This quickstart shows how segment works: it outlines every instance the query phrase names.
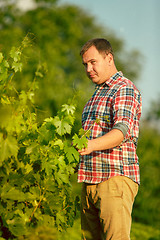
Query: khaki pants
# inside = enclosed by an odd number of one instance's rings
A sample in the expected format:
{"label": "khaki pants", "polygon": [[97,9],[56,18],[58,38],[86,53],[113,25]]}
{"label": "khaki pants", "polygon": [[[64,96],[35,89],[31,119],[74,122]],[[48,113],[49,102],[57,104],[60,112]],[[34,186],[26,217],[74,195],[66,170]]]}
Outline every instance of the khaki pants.
{"label": "khaki pants", "polygon": [[82,188],[81,205],[82,203],[81,219],[82,235],[83,235],[82,239],[87,240],[130,240],[131,218],[131,214],[135,196],[137,195],[138,189],[138,185],[130,179],[126,177],[122,176],[115,176],[106,181],[99,184],[91,184],[83,183]]}

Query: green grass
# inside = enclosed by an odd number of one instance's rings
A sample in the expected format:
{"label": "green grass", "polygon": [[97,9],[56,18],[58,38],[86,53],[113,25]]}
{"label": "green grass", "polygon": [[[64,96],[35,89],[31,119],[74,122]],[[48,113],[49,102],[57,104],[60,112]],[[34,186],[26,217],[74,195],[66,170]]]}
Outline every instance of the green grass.
{"label": "green grass", "polygon": [[[160,240],[160,230],[140,223],[137,223],[133,222],[132,225],[131,236],[131,240]],[[80,240],[81,238],[81,232],[80,223],[80,219],[77,219],[74,224],[73,227],[68,229],[67,232],[63,233],[64,234],[59,235],[58,240]]]}
{"label": "green grass", "polygon": [[160,229],[154,228],[150,226],[145,225],[141,223],[134,223],[134,221],[132,225],[131,236],[131,240],[160,240]]}

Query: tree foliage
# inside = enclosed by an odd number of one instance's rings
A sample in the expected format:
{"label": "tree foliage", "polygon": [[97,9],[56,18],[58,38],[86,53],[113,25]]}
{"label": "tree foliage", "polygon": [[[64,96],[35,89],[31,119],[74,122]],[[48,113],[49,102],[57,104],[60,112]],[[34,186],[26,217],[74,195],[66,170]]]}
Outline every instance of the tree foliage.
{"label": "tree foliage", "polygon": [[[148,112],[146,119],[149,121],[155,120],[156,122],[156,119],[158,124],[160,117],[160,96],[157,100],[156,102],[155,100],[151,102],[150,106],[150,110]],[[158,125],[157,127],[159,127]]]}
{"label": "tree foliage", "polygon": [[125,53],[125,58],[122,57],[125,50],[125,43],[120,39],[108,28],[104,29],[104,27],[98,25],[95,18],[79,7],[67,5],[67,6],[58,4],[58,1],[52,0],[39,0],[35,9],[26,12],[22,12],[13,5],[13,1],[8,1],[9,5],[5,5],[0,11],[1,21],[0,19],[1,28],[0,32],[1,34],[0,47],[4,53],[8,51],[10,45],[16,46],[29,31],[34,35],[33,47],[27,50],[28,56],[24,67],[23,78],[20,73],[17,77],[16,88],[19,89],[25,89],[27,82],[31,80],[39,62],[42,66],[47,66],[48,75],[39,83],[39,90],[36,96],[36,103],[41,109],[41,116],[49,116],[56,113],[60,106],[64,103],[67,98],[71,97],[80,91],[79,100],[82,104],[77,107],[81,110],[86,100],[91,93],[92,89],[91,84],[87,78],[86,78],[79,54],[80,49],[85,42],[91,38],[98,37],[107,37],[111,42],[115,51],[116,62],[118,69],[123,71],[131,80],[136,80],[139,70],[139,66],[140,53],[132,51],[134,52]]}
{"label": "tree foliage", "polygon": [[159,227],[160,225],[160,209],[159,207],[160,201],[159,202],[160,197],[160,175],[159,177],[160,163],[159,159],[160,153],[160,135],[156,130],[152,129],[150,129],[142,128],[138,145],[138,153],[140,165],[141,180],[141,184],[140,186],[138,195],[136,199],[133,214],[133,219],[136,221],[144,223],[150,225]]}

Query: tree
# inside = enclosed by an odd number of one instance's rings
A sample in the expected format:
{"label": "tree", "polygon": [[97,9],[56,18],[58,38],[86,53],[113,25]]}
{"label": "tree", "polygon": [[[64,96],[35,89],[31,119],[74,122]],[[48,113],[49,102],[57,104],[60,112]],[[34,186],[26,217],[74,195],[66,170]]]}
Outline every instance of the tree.
{"label": "tree", "polygon": [[140,133],[140,137],[138,145],[138,153],[140,165],[141,180],[141,184],[140,186],[138,195],[136,199],[133,214],[133,218],[136,222],[140,222],[146,224],[159,227],[160,221],[160,217],[159,219],[160,213],[159,203],[160,193],[160,176],[159,178],[160,164],[159,158],[160,152],[160,134],[155,129],[143,127]]}
{"label": "tree", "polygon": [[16,88],[20,90],[25,88],[28,81],[33,78],[33,75],[36,70],[37,62],[44,66],[44,72],[48,71],[48,75],[40,82],[39,91],[36,101],[38,106],[40,106],[39,117],[40,119],[55,114],[60,106],[70,97],[80,92],[82,93],[78,96],[78,100],[82,103],[79,107],[77,117],[80,121],[80,115],[82,107],[91,94],[92,90],[92,86],[86,77],[82,67],[79,52],[82,46],[88,39],[96,37],[107,37],[111,42],[115,51],[116,61],[118,69],[123,71],[126,76],[132,80],[136,80],[139,71],[140,63],[139,65],[140,54],[134,51],[127,54],[125,52],[125,57],[123,60],[123,54],[125,50],[124,43],[121,39],[117,38],[113,32],[96,24],[96,19],[80,8],[75,6],[58,6],[56,1],[52,0],[37,0],[37,8],[26,12],[22,12],[16,8],[16,5],[13,5],[13,1],[7,1],[8,4],[3,7],[0,11],[2,17],[0,21],[1,27],[0,33],[1,33],[0,47],[4,53],[7,53],[10,45],[17,45],[29,31],[33,34],[33,46],[31,50],[27,50],[28,58],[26,58],[26,64],[22,78],[21,73],[17,79]]}
{"label": "tree", "polygon": [[152,119],[156,119],[156,120],[160,119],[160,97],[157,101],[153,101],[151,104],[150,111],[149,110],[147,118],[148,120]]}

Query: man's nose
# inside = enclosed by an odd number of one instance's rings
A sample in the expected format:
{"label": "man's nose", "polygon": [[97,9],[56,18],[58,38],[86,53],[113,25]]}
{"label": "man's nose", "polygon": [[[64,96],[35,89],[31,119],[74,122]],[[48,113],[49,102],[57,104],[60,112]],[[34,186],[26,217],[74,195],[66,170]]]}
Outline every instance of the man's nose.
{"label": "man's nose", "polygon": [[91,72],[92,68],[92,65],[90,64],[88,64],[86,68],[86,70],[88,73]]}

